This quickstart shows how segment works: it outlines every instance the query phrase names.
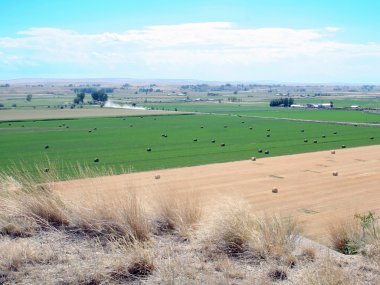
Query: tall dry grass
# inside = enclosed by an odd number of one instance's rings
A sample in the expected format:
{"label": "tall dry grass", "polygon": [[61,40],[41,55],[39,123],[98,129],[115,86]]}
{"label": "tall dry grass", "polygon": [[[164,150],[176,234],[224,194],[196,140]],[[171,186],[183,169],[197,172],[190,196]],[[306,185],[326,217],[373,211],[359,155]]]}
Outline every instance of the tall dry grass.
{"label": "tall dry grass", "polygon": [[169,232],[174,232],[180,236],[186,238],[190,238],[194,233],[202,218],[203,211],[200,199],[193,193],[186,193],[184,194],[164,195],[155,198],[156,202],[155,209],[157,216],[159,231],[164,232],[171,231]]}
{"label": "tall dry grass", "polygon": [[239,201],[231,201],[226,203],[223,207],[218,209],[214,214],[214,218],[210,221],[209,226],[211,229],[208,233],[211,241],[228,254],[233,255],[239,255],[248,252],[254,253],[263,258],[277,258],[289,256],[295,247],[299,236],[299,230],[297,222],[291,218],[287,217],[282,217],[278,215],[265,215],[261,217],[253,215],[250,207],[247,203]]}

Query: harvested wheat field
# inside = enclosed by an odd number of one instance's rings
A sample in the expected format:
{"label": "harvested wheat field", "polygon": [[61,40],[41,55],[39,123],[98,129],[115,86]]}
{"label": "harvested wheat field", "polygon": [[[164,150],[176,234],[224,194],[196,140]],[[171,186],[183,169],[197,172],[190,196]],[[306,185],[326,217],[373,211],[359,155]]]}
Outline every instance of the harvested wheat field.
{"label": "harvested wheat field", "polygon": [[[326,241],[328,224],[339,218],[352,218],[355,213],[361,213],[371,211],[380,212],[380,146],[372,146],[347,149],[339,149],[334,152],[328,151],[259,159],[255,161],[250,160],[227,163],[128,174],[109,177],[102,177],[68,181],[58,183],[55,188],[67,199],[80,200],[82,196],[87,200],[114,196],[128,188],[150,195],[153,193],[158,196],[175,193],[190,193],[199,197],[207,206],[222,201],[224,196],[247,200],[256,213],[278,213],[282,215],[291,215],[297,218],[303,224],[305,235],[322,242]],[[272,193],[273,188],[277,188],[279,193]]]}
{"label": "harvested wheat field", "polygon": [[173,114],[173,111],[149,110],[127,109],[98,108],[89,109],[84,108],[82,109],[48,109],[40,110],[42,109],[30,110],[2,110],[0,114],[0,121],[10,121],[14,120],[18,121],[25,120],[36,120],[59,119],[79,118],[92,117],[108,117],[129,116],[150,115]]}

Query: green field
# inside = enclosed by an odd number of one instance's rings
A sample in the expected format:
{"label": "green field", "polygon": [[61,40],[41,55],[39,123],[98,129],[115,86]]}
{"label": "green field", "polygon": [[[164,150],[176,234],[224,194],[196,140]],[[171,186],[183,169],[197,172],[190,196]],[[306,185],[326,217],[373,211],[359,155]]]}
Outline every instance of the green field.
{"label": "green field", "polygon": [[[214,163],[247,159],[252,156],[263,157],[340,148],[343,144],[349,147],[380,144],[380,128],[370,127],[283,121],[252,118],[241,118],[234,116],[197,115],[171,115],[167,116],[155,116],[112,118],[89,118],[66,120],[31,121],[17,122],[0,122],[0,169],[5,170],[12,165],[21,163],[29,170],[34,169],[35,164],[43,165],[47,157],[55,164],[62,175],[74,175],[70,166],[77,163],[94,167],[111,167],[117,172],[130,168],[137,171]],[[99,163],[94,162],[94,158],[99,158]],[[269,154],[264,154],[265,150],[269,150]],[[44,145],[50,145],[47,150]],[[303,142],[306,137],[308,142]],[[151,148],[150,153],[146,148]],[[210,142],[215,139],[215,143]],[[259,153],[260,148],[263,152]]]}
{"label": "green field", "polygon": [[212,113],[218,113],[238,115],[247,115],[265,117],[301,119],[314,120],[333,121],[346,122],[369,123],[380,123],[380,113],[376,114],[363,111],[353,110],[329,110],[307,109],[286,108],[261,106],[248,104],[228,103],[224,103],[220,104],[216,103],[203,103],[187,103],[145,104],[145,106],[152,107],[158,109],[185,111]]}

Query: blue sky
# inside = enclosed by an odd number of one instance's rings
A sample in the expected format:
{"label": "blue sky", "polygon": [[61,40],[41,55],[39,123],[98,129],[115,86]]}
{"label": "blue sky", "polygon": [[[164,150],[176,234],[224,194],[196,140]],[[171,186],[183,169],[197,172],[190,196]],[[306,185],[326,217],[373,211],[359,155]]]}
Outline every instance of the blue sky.
{"label": "blue sky", "polygon": [[319,82],[380,83],[380,23],[378,16],[380,1],[339,1],[310,1],[282,0],[250,1],[246,0],[224,1],[189,1],[67,0],[63,1],[23,0],[0,0],[1,13],[0,22],[0,79],[31,77],[67,77],[72,78],[107,77],[162,78],[187,78],[209,80],[232,80],[253,81],[268,80],[290,82]]}

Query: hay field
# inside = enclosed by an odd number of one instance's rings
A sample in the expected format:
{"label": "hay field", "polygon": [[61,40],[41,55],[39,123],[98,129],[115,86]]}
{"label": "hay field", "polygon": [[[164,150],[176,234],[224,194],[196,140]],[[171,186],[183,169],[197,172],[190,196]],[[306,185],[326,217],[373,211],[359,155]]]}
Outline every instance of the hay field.
{"label": "hay field", "polygon": [[29,110],[18,109],[6,110],[0,110],[0,121],[11,121],[32,120],[59,119],[74,118],[95,117],[110,117],[125,116],[148,115],[152,115],[167,114],[174,113],[171,111],[147,110],[121,109],[103,108],[90,109],[89,108],[85,108],[81,109],[57,109],[51,110],[47,109]]}
{"label": "hay field", "polygon": [[[276,212],[297,217],[304,225],[306,234],[310,237],[322,242],[326,242],[327,228],[328,224],[335,219],[343,217],[351,218],[354,214],[369,211],[380,211],[380,195],[378,194],[380,181],[380,145],[337,150],[335,154],[327,151],[259,159],[255,161],[248,160],[244,161],[145,172],[122,175],[61,182],[56,185],[56,189],[66,197],[77,200],[82,198],[97,197],[103,193],[110,197],[123,189],[132,188],[139,192],[162,195],[169,193],[186,193],[191,192],[209,204],[214,203],[225,196],[243,198],[247,200],[256,212]],[[272,193],[272,187],[277,187],[279,191],[276,195]],[[332,176],[333,171],[338,171],[338,176]],[[155,175],[160,175],[160,179],[155,179]]]}

